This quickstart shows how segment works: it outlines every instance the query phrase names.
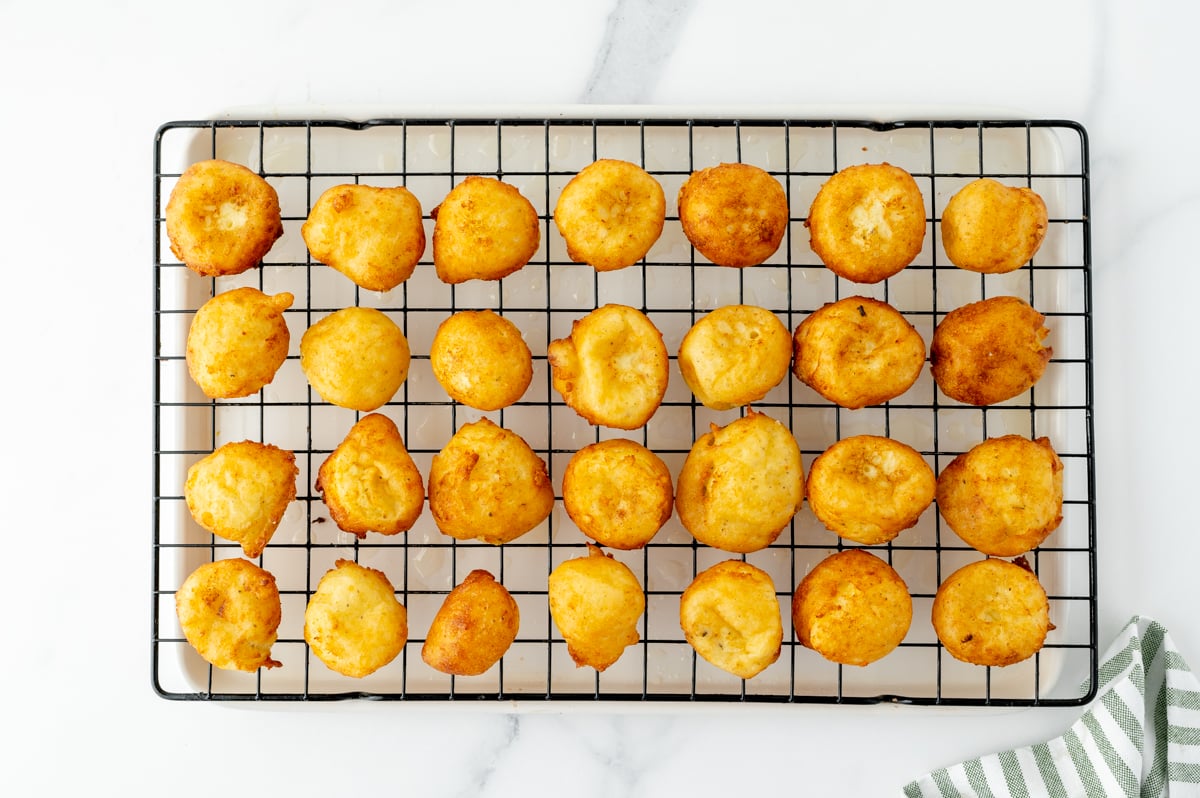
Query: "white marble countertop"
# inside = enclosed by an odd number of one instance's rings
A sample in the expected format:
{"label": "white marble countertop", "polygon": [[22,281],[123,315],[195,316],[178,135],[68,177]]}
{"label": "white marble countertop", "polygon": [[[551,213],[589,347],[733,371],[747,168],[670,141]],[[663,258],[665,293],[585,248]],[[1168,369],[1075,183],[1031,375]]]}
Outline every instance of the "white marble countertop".
{"label": "white marble countertop", "polygon": [[4,447],[0,459],[7,543],[0,604],[6,609],[0,675],[8,696],[0,771],[4,794],[315,793],[349,788],[420,795],[541,795],[568,791],[581,796],[757,793],[898,795],[904,783],[934,767],[1059,734],[1079,711],[819,706],[544,707],[528,711],[352,702],[306,706],[203,705],[156,698],[150,683],[151,369],[150,257],[151,159],[154,130],[165,121],[236,113],[303,115],[611,103],[890,117],[963,113],[1078,120],[1090,131],[1092,176],[1099,611],[1101,649],[1135,612],[1163,621],[1192,663],[1200,662],[1196,575],[1200,546],[1188,508],[1198,470],[1193,398],[1200,394],[1194,351],[1199,168],[1192,146],[1200,120],[1191,79],[1200,72],[1192,33],[1200,17],[1193,5],[1015,1],[983,7],[957,2],[838,4],[616,0],[564,3],[214,2],[180,5],[132,1],[103,4],[0,2],[1,216],[4,234]]}

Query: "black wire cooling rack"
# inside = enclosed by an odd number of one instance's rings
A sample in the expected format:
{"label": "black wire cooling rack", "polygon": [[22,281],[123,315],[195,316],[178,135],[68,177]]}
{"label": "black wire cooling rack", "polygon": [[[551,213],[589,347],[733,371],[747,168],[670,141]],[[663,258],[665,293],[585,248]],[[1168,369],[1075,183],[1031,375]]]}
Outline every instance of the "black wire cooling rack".
{"label": "black wire cooling rack", "polygon": [[[1097,672],[1097,643],[1088,149],[1085,129],[1071,121],[662,118],[512,118],[180,121],[162,125],[154,141],[154,506],[151,651],[153,688],[165,698],[219,701],[312,701],[354,698],[416,701],[874,703],[1019,706],[1083,704]],[[795,642],[790,623],[791,592],[810,567],[845,545],[803,508],[773,546],[743,557],[771,574],[780,600],[786,635],[779,661],[748,682],[718,670],[694,654],[678,626],[678,597],[698,571],[732,556],[697,544],[674,517],[643,551],[613,553],[636,573],[647,593],[639,640],[605,673],[575,667],[547,610],[546,577],[559,561],[584,554],[584,538],[562,509],[560,492],[550,519],[515,542],[498,547],[441,536],[427,510],[408,534],[359,540],[337,530],[313,484],[318,467],[359,415],[324,403],[308,388],[298,364],[298,342],[306,327],[330,311],[354,304],[379,307],[405,329],[414,356],[409,379],[383,412],[395,420],[421,472],[459,426],[484,415],[521,434],[547,463],[557,492],[570,454],[617,431],[588,426],[551,389],[545,345],[569,332],[571,321],[608,301],[638,306],[658,325],[672,354],[670,384],[663,405],[644,428],[625,434],[659,453],[676,476],[694,438],[742,411],[713,412],[695,402],[679,374],[673,354],[689,325],[720,304],[751,303],[773,310],[790,330],[822,304],[853,294],[884,299],[904,313],[928,343],[939,318],[964,303],[999,294],[1021,295],[1047,316],[1054,356],[1041,382],[1014,400],[983,409],[961,405],[938,393],[926,369],[912,390],[886,405],[854,411],[839,410],[790,376],[755,407],[792,427],[806,463],[843,436],[865,433],[893,436],[921,451],[936,472],[983,438],[1009,432],[1049,437],[1064,462],[1064,524],[1027,558],[1050,594],[1052,630],[1041,653],[1015,666],[991,668],[960,664],[940,647],[928,616],[938,583],[955,568],[979,557],[942,524],[935,507],[888,545],[869,547],[904,576],[915,603],[912,628],[900,648],[866,668],[836,666]],[[499,282],[444,285],[436,279],[428,248],[412,279],[387,294],[368,293],[309,257],[298,229],[321,191],[336,184],[405,185],[421,200],[431,237],[430,211],[456,183],[471,174],[493,175],[517,186],[541,214],[541,249],[523,270]],[[277,576],[284,614],[273,656],[283,667],[246,674],[210,668],[185,642],[174,614],[174,593],[189,572],[204,561],[241,556],[240,548],[206,533],[191,520],[181,495],[186,467],[224,442],[251,438],[294,450],[300,472],[297,498],[258,563]],[[910,267],[879,285],[863,286],[839,280],[811,253],[804,224],[811,198],[831,173],[855,163],[884,161],[903,167],[915,177],[928,204],[926,247]],[[258,268],[234,278],[200,278],[172,257],[164,230],[164,205],[179,174],[193,161],[215,157],[243,163],[269,180],[280,194],[285,232]],[[664,235],[641,264],[606,274],[570,261],[551,218],[558,192],[579,169],[601,156],[638,162],[662,183],[669,200]],[[197,307],[215,293],[243,285],[296,295],[288,313],[292,350],[273,383],[246,400],[211,401],[190,382],[184,360],[186,330]],[[693,251],[679,229],[673,197],[691,171],[731,160],[752,163],[770,171],[787,189],[791,226],[778,252],[762,265],[740,270],[713,266]],[[362,680],[335,675],[310,653],[303,639],[303,611],[318,579],[340,557],[384,570],[409,612],[410,641],[394,662]],[[955,190],[981,175],[1034,188],[1048,203],[1050,232],[1032,263],[1009,275],[978,276],[949,265],[940,244],[940,213]],[[450,312],[490,307],[519,325],[535,355],[535,380],[521,401],[494,414],[452,403],[433,379],[428,358],[433,330]],[[521,609],[521,630],[502,662],[478,678],[446,677],[421,661],[422,636],[445,595],[473,568],[486,568],[508,587]]]}

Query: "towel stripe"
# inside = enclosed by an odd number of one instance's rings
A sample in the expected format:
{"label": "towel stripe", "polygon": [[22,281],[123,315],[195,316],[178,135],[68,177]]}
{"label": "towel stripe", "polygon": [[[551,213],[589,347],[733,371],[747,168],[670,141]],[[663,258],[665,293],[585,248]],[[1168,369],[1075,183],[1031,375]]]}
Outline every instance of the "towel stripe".
{"label": "towel stripe", "polygon": [[1061,796],[1065,798],[1069,795],[1063,783],[1057,766],[1051,753],[1049,744],[1040,744],[1032,747],[1038,770],[1046,786],[1048,794],[1054,798]]}
{"label": "towel stripe", "polygon": [[969,784],[979,798],[996,798],[988,785],[986,777],[980,760],[976,759],[964,763],[964,770]]}
{"label": "towel stripe", "polygon": [[[1141,722],[1134,714],[1117,688],[1101,696],[1101,703],[1108,712],[1113,721],[1120,727],[1129,743],[1137,752],[1142,749],[1144,740]],[[1139,755],[1137,766],[1139,770],[1141,764]]]}
{"label": "towel stripe", "polygon": [[1183,782],[1191,784],[1200,784],[1200,764],[1186,763],[1176,763],[1172,762],[1169,767],[1169,777],[1171,782]]}
{"label": "towel stripe", "polygon": [[[1082,720],[1083,724],[1090,733],[1093,742],[1110,774],[1124,793],[1129,798],[1137,798],[1138,788],[1138,780],[1126,763],[1119,752],[1115,749],[1105,733],[1101,721],[1096,714],[1088,713]],[[1098,783],[1105,780],[1098,775],[1097,779]]]}

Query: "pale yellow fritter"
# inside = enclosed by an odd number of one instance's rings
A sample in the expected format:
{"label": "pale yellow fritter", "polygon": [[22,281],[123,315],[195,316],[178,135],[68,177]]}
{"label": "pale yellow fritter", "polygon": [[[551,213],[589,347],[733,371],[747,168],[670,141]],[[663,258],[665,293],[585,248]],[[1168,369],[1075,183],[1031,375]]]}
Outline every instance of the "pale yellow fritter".
{"label": "pale yellow fritter", "polygon": [[337,559],[334,567],[323,575],[307,604],[304,616],[304,637],[313,653],[331,670],[349,677],[362,678],[389,664],[402,650],[408,635],[407,610],[396,597],[394,588],[384,572],[343,559]]}
{"label": "pale yellow fritter", "polygon": [[497,582],[492,574],[484,570],[473,570],[447,596],[434,618],[422,648],[422,660],[440,672],[461,676],[479,675],[491,668],[508,650],[518,633],[520,618],[518,605],[504,586]]}
{"label": "pale yellow fritter", "polygon": [[748,563],[729,559],[700,572],[683,593],[680,600],[680,624],[687,640],[699,655],[715,666],[744,679],[751,679],[779,659],[783,635],[780,605],[773,581],[767,573]]}
{"label": "pale yellow fritter", "polygon": [[638,624],[645,610],[645,594],[635,575],[626,565],[588,543],[588,556],[567,560],[553,569],[548,580],[548,599],[551,616],[566,642],[569,654],[578,667],[588,666],[602,672],[618,660],[626,648],[639,641]]}
{"label": "pale yellow fritter", "polygon": [[1048,220],[1046,207],[1042,198],[1030,188],[1008,186],[989,178],[981,178],[966,185],[949,200],[941,217],[941,231],[944,250],[953,264],[966,270],[989,274],[1007,273],[1018,269],[1030,260],[1039,249],[1047,232]]}
{"label": "pale yellow fritter", "polygon": [[875,555],[859,549],[849,549],[830,556],[820,562],[801,581],[793,596],[792,609],[793,627],[801,644],[816,651],[829,660],[846,665],[865,666],[889,654],[902,642],[912,623],[912,600],[904,581],[890,565]]}
{"label": "pale yellow fritter", "polygon": [[569,338],[553,340],[548,346],[547,355],[552,371],[552,385],[562,396],[567,405],[592,424],[630,430],[644,425],[658,409],[668,385],[668,355],[661,333],[643,312],[624,305],[607,304],[574,321]]}
{"label": "pale yellow fritter", "polygon": [[353,184],[333,186],[321,194],[301,228],[301,234],[313,258],[337,270],[364,289],[383,292],[394,288],[411,277],[426,245],[420,201],[405,187],[381,187]]}
{"label": "pale yellow fritter", "polygon": [[681,187],[677,199],[679,218],[685,235],[698,252],[712,262],[722,266],[742,268],[762,263],[779,248],[789,223],[789,212],[786,193],[778,180],[760,167],[738,163],[725,163],[694,172]]}
{"label": "pale yellow fritter", "polygon": [[679,371],[696,398],[707,407],[718,410],[731,409],[758,401],[787,376],[792,356],[792,341],[788,330],[774,314],[762,308],[748,305],[730,305],[718,308],[697,321],[684,336],[678,354]]}
{"label": "pale yellow fritter", "polygon": [[682,523],[699,542],[722,550],[741,553],[757,551],[773,543],[800,508],[803,498],[803,467],[799,448],[790,430],[768,415],[752,412],[723,427],[712,425],[712,430],[695,441],[680,471],[676,488],[676,509]]}
{"label": "pale yellow fritter", "polygon": [[521,269],[537,252],[540,241],[540,225],[536,209],[515,187],[492,178],[471,176],[459,183],[432,212],[435,223],[433,238],[433,259],[438,277],[446,283],[455,284],[473,279],[498,280]]}
{"label": "pale yellow fritter", "polygon": [[572,261],[589,264],[599,271],[610,271],[627,267],[642,259],[661,235],[665,218],[665,195],[658,181],[636,164],[621,160],[601,159],[582,169],[562,190],[554,212],[555,223],[566,244],[568,256]]}
{"label": "pale yellow fritter", "polygon": [[315,484],[339,529],[364,539],[369,532],[393,536],[411,528],[423,510],[425,493],[422,478],[394,422],[386,416],[374,413],[365,416],[354,424],[344,439],[320,466]]}
{"label": "pale yellow fritter", "polygon": [[623,439],[610,439],[586,446],[573,455],[565,470],[562,487],[564,508],[583,533],[604,546],[625,550],[643,548],[670,518],[673,508],[673,493],[671,473],[663,461],[649,449],[634,441]]}
{"label": "pale yellow fritter", "polygon": [[290,334],[283,312],[293,304],[294,296],[287,292],[270,296],[252,287],[242,287],[218,294],[204,303],[197,311],[189,328],[186,345],[186,361],[190,375],[206,396],[213,398],[231,398],[248,396],[270,383],[287,357],[290,341]]}
{"label": "pale yellow fritter", "polygon": [[457,312],[440,324],[434,336],[430,352],[431,365],[435,378],[453,400],[474,408],[489,411],[507,407],[521,398],[532,380],[532,355],[519,329],[510,321],[490,310]]}
{"label": "pale yellow fritter", "polygon": [[288,506],[296,497],[296,479],[299,473],[293,452],[268,444],[248,440],[226,443],[188,468],[184,490],[186,503],[193,518],[203,528],[217,536],[240,544],[245,555],[251,558],[259,556],[275,532]]}
{"label": "pale yellow fritter", "polygon": [[462,426],[433,459],[429,477],[428,494],[430,510],[440,530],[445,534],[458,539],[477,539],[494,545],[511,542],[535,527],[549,516],[554,504],[554,494],[545,463],[518,434],[503,428],[486,418]]}
{"label": "pale yellow fritter", "polygon": [[193,164],[184,171],[172,191],[165,211],[166,229],[172,253],[196,273],[206,276],[223,276],[239,274],[257,265],[283,233],[280,207],[276,191],[266,180],[244,166],[221,160],[207,160]]}
{"label": "pale yellow fritter", "polygon": [[1007,435],[983,441],[957,457],[943,469],[937,480],[937,502],[939,511],[950,527],[964,542],[985,554],[1005,557],[1023,554],[1037,547],[1061,524],[1063,504],[1063,464],[1047,438],[1030,439],[1017,435]]}
{"label": "pale yellow fritter", "polygon": [[952,656],[961,661],[985,666],[1007,666],[1027,659],[1043,648],[1048,632],[1054,628],[1049,619],[1049,602],[1044,588],[1023,557],[1014,562],[989,558],[965,566],[948,576],[937,590],[932,608],[932,623],[938,638]]}
{"label": "pale yellow fritter", "polygon": [[185,638],[205,660],[218,668],[251,672],[261,668],[279,667],[281,663],[271,658],[271,647],[275,643],[281,618],[281,601],[275,578],[271,573],[243,559],[228,559],[202,564],[186,578],[176,593],[176,612]]}
{"label": "pale yellow fritter", "polygon": [[365,412],[373,411],[390,401],[407,377],[410,364],[410,351],[408,341],[400,327],[380,310],[364,307],[349,307],[337,311],[319,320],[306,330],[300,342],[300,363],[309,383],[321,398],[334,405]]}

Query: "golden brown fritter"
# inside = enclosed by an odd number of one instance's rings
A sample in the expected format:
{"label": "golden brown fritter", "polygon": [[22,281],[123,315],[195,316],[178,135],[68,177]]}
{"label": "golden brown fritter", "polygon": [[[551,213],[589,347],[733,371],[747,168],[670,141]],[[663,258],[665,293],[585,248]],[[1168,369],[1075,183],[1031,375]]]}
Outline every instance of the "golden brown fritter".
{"label": "golden brown fritter", "polygon": [[548,599],[551,616],[566,642],[569,654],[578,667],[590,667],[602,672],[618,660],[627,647],[639,642],[638,625],[645,609],[645,595],[635,575],[626,565],[588,543],[588,556],[564,561],[552,570],[548,580]]}
{"label": "golden brown fritter", "polygon": [[932,622],[937,636],[948,652],[958,660],[978,665],[1007,666],[1027,659],[1042,648],[1049,630],[1054,628],[1049,619],[1049,602],[1044,589],[1023,558],[1013,562],[989,558],[962,567],[947,577],[937,591],[932,608]]}
{"label": "golden brown fritter", "polygon": [[848,549],[830,556],[818,563],[802,580],[794,593],[792,605],[793,627],[801,644],[816,651],[828,660],[846,665],[865,666],[886,656],[902,642],[910,627],[912,618],[912,601],[905,582],[891,566],[875,555],[860,549]]}
{"label": "golden brown fritter", "polygon": [[439,672],[461,676],[472,676],[484,673],[499,661],[512,644],[518,632],[520,619],[518,605],[507,590],[487,570],[473,570],[447,596],[434,618],[422,648],[422,659]]}
{"label": "golden brown fritter", "polygon": [[680,600],[680,623],[687,640],[699,655],[715,666],[744,679],[752,678],[776,661],[780,655],[783,634],[780,606],[773,581],[767,573],[748,563],[729,559],[700,572],[683,593]]}
{"label": "golden brown fritter", "polygon": [[942,214],[941,225],[942,240],[947,256],[956,266],[971,271],[989,274],[1007,273],[1016,270],[1029,261],[1039,249],[1047,232],[1048,220],[1046,206],[1041,197],[1030,188],[1007,186],[989,178],[981,178],[966,185],[951,198]]}
{"label": "golden brown fritter", "polygon": [[712,425],[712,430],[695,441],[680,471],[676,489],[676,509],[682,523],[699,542],[722,550],[741,553],[756,551],[773,543],[799,509],[803,499],[803,469],[800,450],[790,430],[775,419],[760,413],[751,412],[723,427]]}
{"label": "golden brown fritter", "polygon": [[567,465],[563,478],[563,504],[567,513],[585,535],[608,547],[625,550],[642,548],[649,542],[670,517],[673,510],[673,493],[671,473],[663,461],[646,447],[628,439],[610,439],[586,446],[575,453]]}
{"label": "golden brown fritter", "polygon": [[493,178],[472,176],[460,182],[432,212],[435,223],[433,238],[433,259],[438,277],[446,283],[455,284],[473,279],[498,280],[521,269],[537,252],[540,241],[539,218],[533,205],[514,187]]}
{"label": "golden brown fritter", "polygon": [[354,184],[333,186],[321,194],[301,228],[301,234],[313,258],[337,270],[364,289],[382,292],[395,288],[412,276],[426,244],[420,201],[405,187],[378,187]]}
{"label": "golden brown fritter", "polygon": [[964,403],[979,406],[990,405],[1016,397],[1030,388],[1041,378],[1053,353],[1052,348],[1042,344],[1049,333],[1044,316],[1019,297],[999,296],[962,306],[948,313],[935,328],[930,354],[931,372],[938,386],[946,396]]}
{"label": "golden brown fritter", "polygon": [[270,383],[286,358],[291,336],[283,314],[293,303],[293,294],[286,292],[270,296],[252,287],[242,287],[218,294],[204,303],[197,311],[189,328],[186,346],[186,361],[190,375],[207,397],[214,398],[231,398],[248,396]]}
{"label": "golden brown fritter", "polygon": [[678,354],[678,364],[684,380],[700,402],[711,409],[724,410],[749,404],[762,398],[786,377],[791,362],[792,344],[789,331],[773,313],[762,308],[748,305],[731,305],[718,308],[697,321],[683,337]]}
{"label": "golden brown fritter", "polygon": [[333,520],[341,530],[363,538],[370,532],[393,536],[411,528],[423,510],[425,493],[422,478],[394,422],[386,416],[374,413],[365,416],[354,424],[344,439],[320,466],[314,489],[320,492]]}
{"label": "golden brown fritter", "polygon": [[950,527],[964,542],[985,554],[1006,557],[1023,554],[1038,546],[1061,524],[1063,503],[1063,464],[1046,436],[1033,440],[1017,435],[1005,435],[984,441],[954,459],[940,474],[937,481],[937,502],[939,511]]}
{"label": "golden brown fritter", "polygon": [[642,259],[661,235],[665,218],[665,195],[658,181],[636,164],[621,160],[601,159],[584,168],[563,188],[554,211],[555,224],[566,244],[568,256],[572,261],[589,264],[599,271],[610,271],[627,267]]}
{"label": "golden brown fritter", "polygon": [[832,402],[849,409],[856,409],[885,402],[900,396],[915,383],[925,363],[925,343],[921,336],[902,314],[885,302],[855,295],[826,305],[809,315],[796,329],[793,339],[794,355],[793,372],[798,379]]}
{"label": "golden brown fritter", "polygon": [[261,668],[279,667],[281,663],[271,658],[271,647],[275,643],[281,618],[281,601],[275,578],[271,573],[241,558],[216,561],[201,565],[186,578],[176,593],[176,611],[185,638],[205,660],[218,668],[251,672]]}
{"label": "golden brown fritter", "polygon": [[334,567],[323,575],[307,604],[304,617],[304,637],[314,655],[333,671],[354,678],[365,677],[394,660],[408,639],[407,610],[396,597],[392,584],[383,572],[343,559],[337,559]]}
{"label": "golden brown fritter", "polygon": [[762,263],[778,250],[788,226],[789,214],[786,193],[777,179],[760,167],[739,163],[725,163],[694,172],[681,187],[677,199],[679,218],[685,235],[698,252],[717,265],[741,268]]}
{"label": "golden brown fritter", "polygon": [[532,379],[532,357],[519,329],[510,321],[490,310],[457,312],[440,324],[434,336],[430,352],[430,361],[435,378],[453,400],[474,408],[487,411],[497,410],[516,402],[526,391]]}
{"label": "golden brown fritter", "polygon": [[410,349],[403,331],[384,312],[368,307],[349,307],[337,311],[319,320],[306,330],[300,342],[300,363],[309,383],[321,398],[334,405],[365,412],[373,411],[390,401],[407,377],[410,363]]}
{"label": "golden brown fritter", "polygon": [[810,246],[828,268],[840,277],[858,283],[877,283],[898,273],[911,263],[921,251],[926,231],[926,212],[922,195],[915,181],[907,171],[887,163],[854,165],[837,172],[819,190],[811,206],[806,224],[810,232]]}
{"label": "golden brown fritter", "polygon": [[245,555],[251,558],[259,556],[275,532],[287,507],[296,497],[296,478],[299,472],[292,452],[267,444],[248,440],[227,443],[189,467],[185,483],[185,501],[194,520],[203,528],[217,536],[240,544]]}
{"label": "golden brown fritter", "polygon": [[440,530],[445,534],[458,539],[477,539],[494,545],[511,542],[532,529],[549,516],[554,504],[554,491],[548,476],[546,464],[518,434],[503,428],[486,418],[464,424],[433,459],[429,479],[429,507]]}

